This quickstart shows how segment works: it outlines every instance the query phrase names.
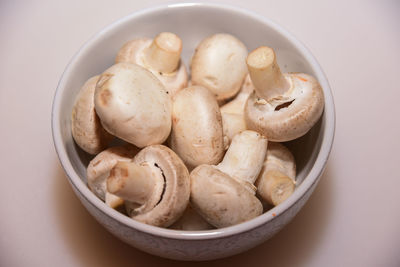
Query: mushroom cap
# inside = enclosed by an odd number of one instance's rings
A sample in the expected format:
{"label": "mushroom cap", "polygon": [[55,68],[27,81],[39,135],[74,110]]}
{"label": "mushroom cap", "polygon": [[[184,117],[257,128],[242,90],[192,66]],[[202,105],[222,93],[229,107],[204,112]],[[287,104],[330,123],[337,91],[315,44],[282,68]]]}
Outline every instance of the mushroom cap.
{"label": "mushroom cap", "polygon": [[188,82],[188,76],[186,67],[182,60],[179,61],[178,69],[171,73],[164,73],[154,69],[149,66],[145,61],[145,51],[152,43],[152,39],[144,38],[132,40],[124,44],[118,52],[115,62],[119,63],[123,62],[134,63],[143,67],[147,69],[153,73],[161,82],[164,86],[166,90],[172,97],[179,91],[187,86]]}
{"label": "mushroom cap", "polygon": [[94,103],[94,96],[96,84],[100,76],[94,76],[87,80],[78,94],[72,111],[71,124],[72,135],[77,145],[86,152],[93,155],[100,152],[106,148],[113,138],[113,136],[106,131],[102,126],[100,120],[95,112]]}
{"label": "mushroom cap", "polygon": [[190,175],[191,181],[191,203],[194,209],[207,221],[214,226],[218,228],[226,227],[246,221],[256,217],[262,213],[263,209],[261,202],[254,195],[238,182],[226,174],[212,166],[208,165],[200,165],[192,171]]}
{"label": "mushroom cap", "polygon": [[302,73],[290,73],[285,76],[290,85],[289,89],[284,95],[269,102],[260,98],[253,92],[248,99],[245,108],[245,119],[247,128],[258,132],[267,137],[269,141],[281,142],[293,140],[307,133],[318,120],[322,113],[324,105],[324,96],[321,86],[315,78],[309,75]]}
{"label": "mushroom cap", "polygon": [[179,230],[197,231],[202,230],[208,230],[213,229],[215,228],[211,225],[205,220],[192,208],[190,204],[189,204],[184,212],[180,218],[172,225],[168,228]]}
{"label": "mushroom cap", "polygon": [[222,159],[224,151],[224,141],[221,114],[217,102],[212,93],[202,86],[193,86],[181,90],[175,97],[173,101],[172,116],[172,129],[170,139],[170,146],[181,158],[189,167],[193,167],[203,164],[216,164]]}
{"label": "mushroom cap", "polygon": [[138,153],[139,149],[130,145],[122,146],[112,147],[105,150],[101,152],[95,157],[91,160],[87,168],[87,178],[88,186],[94,194],[104,201],[106,200],[107,189],[106,180],[109,175],[112,168],[116,165],[118,161],[131,161],[134,156]]}
{"label": "mushroom cap", "polygon": [[191,80],[194,85],[200,85],[205,87],[211,91],[216,96],[217,100],[223,100],[234,96],[240,89],[246,75],[248,73],[246,63],[247,49],[243,43],[235,37],[229,34],[219,33],[208,37],[199,43],[196,49],[191,62]]}
{"label": "mushroom cap", "polygon": [[259,196],[270,204],[277,205],[289,197],[293,192],[295,188],[296,170],[296,163],[293,155],[290,150],[280,143],[269,142],[267,151],[264,163],[261,171],[255,184],[257,188],[257,193]]}
{"label": "mushroom cap", "polygon": [[107,131],[124,140],[139,147],[163,143],[167,138],[171,129],[171,99],[158,79],[147,70],[137,65],[129,63],[118,63],[105,71],[101,76],[96,86],[95,95],[95,108],[103,126]]}
{"label": "mushroom cap", "polygon": [[144,210],[140,214],[132,216],[132,218],[141,222],[152,225],[163,227],[168,227],[178,219],[182,215],[188,204],[190,193],[190,184],[189,173],[186,167],[180,158],[172,150],[165,146],[161,145],[152,145],[143,149],[137,154],[133,160],[133,162],[139,165],[145,163],[153,165],[161,170],[164,180],[164,190],[162,194],[161,199],[155,207],[149,210]]}

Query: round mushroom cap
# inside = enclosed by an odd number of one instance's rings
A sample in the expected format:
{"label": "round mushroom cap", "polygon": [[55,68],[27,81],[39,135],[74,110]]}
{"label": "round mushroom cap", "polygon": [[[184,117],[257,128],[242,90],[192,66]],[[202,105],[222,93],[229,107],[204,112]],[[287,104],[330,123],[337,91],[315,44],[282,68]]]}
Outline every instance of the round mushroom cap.
{"label": "round mushroom cap", "polygon": [[191,62],[191,80],[193,85],[200,85],[205,87],[211,91],[216,96],[217,100],[223,100],[234,96],[240,89],[245,77],[248,72],[246,63],[247,49],[243,43],[235,37],[229,34],[219,33],[208,37],[199,44],[196,49]]}
{"label": "round mushroom cap", "polygon": [[118,161],[131,161],[136,154],[138,153],[139,149],[130,145],[122,146],[112,147],[105,150],[101,152],[95,157],[91,160],[87,168],[87,181],[89,189],[98,197],[104,201],[106,200],[107,189],[106,180],[109,175],[112,168],[116,165]]}
{"label": "round mushroom cap", "polygon": [[193,86],[181,90],[175,97],[173,101],[172,120],[172,129],[170,139],[170,146],[190,168],[203,164],[216,164],[222,159],[224,152],[224,140],[221,114],[217,102],[212,93],[202,86]]}
{"label": "round mushroom cap", "polygon": [[[132,40],[124,44],[122,48],[118,52],[115,62],[120,63],[125,62],[137,64],[147,69],[153,73],[161,82],[164,86],[166,90],[172,97],[179,91],[187,86],[188,82],[188,78],[187,69],[185,65],[182,60],[179,60],[178,66],[176,70],[172,72],[164,72],[152,67],[146,62],[145,58],[145,54],[146,50],[152,45],[153,40],[146,38],[141,38],[139,39]],[[181,45],[180,48],[181,51]]]}
{"label": "round mushroom cap", "polygon": [[94,155],[104,150],[114,137],[106,131],[102,126],[100,120],[95,112],[94,103],[94,95],[96,84],[100,76],[94,76],[87,80],[78,94],[72,111],[71,124],[72,135],[77,145],[87,153]]}
{"label": "round mushroom cap", "polygon": [[95,95],[95,108],[103,126],[107,131],[124,140],[139,147],[142,147],[155,144],[160,144],[166,140],[171,130],[171,99],[158,79],[147,70],[137,65],[129,63],[118,63],[105,71],[101,76],[96,86]]}
{"label": "round mushroom cap", "polygon": [[204,219],[217,228],[227,227],[233,225],[252,219],[262,214],[263,207],[260,201],[248,190],[238,182],[226,174],[212,166],[208,165],[200,165],[192,171],[190,175],[191,181],[191,202],[192,206]]}
{"label": "round mushroom cap", "polygon": [[189,203],[190,189],[190,184],[189,173],[186,167],[180,158],[172,150],[165,146],[161,145],[152,145],[143,149],[137,154],[133,160],[133,162],[140,165],[144,163],[152,165],[160,169],[164,179],[164,189],[161,198],[155,207],[149,210],[143,210],[142,213],[132,216],[132,218],[144,223],[156,226],[167,227],[174,223],[183,213]]}
{"label": "round mushroom cap", "polygon": [[289,89],[283,96],[274,99],[269,102],[259,97],[253,92],[247,101],[245,108],[245,119],[247,128],[259,132],[268,138],[268,140],[276,142],[283,142],[292,140],[302,136],[307,133],[318,120],[323,112],[324,102],[324,96],[321,86],[315,78],[309,75],[302,73],[290,73],[285,76],[290,85]]}

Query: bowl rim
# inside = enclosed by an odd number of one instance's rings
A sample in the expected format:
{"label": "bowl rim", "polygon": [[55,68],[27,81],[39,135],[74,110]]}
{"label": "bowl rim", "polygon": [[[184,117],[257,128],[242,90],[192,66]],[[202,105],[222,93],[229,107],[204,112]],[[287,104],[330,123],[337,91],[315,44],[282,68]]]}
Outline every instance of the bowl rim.
{"label": "bowl rim", "polygon": [[[72,186],[74,186],[88,202],[109,217],[116,220],[125,226],[152,235],[172,239],[195,240],[216,239],[246,232],[259,227],[264,224],[272,220],[276,219],[303,197],[314,184],[317,183],[326,165],[333,143],[336,123],[334,101],[328,81],[321,67],[308,48],[283,27],[267,18],[249,10],[234,6],[225,4],[194,2],[165,4],[139,10],[117,20],[105,27],[94,35],[82,45],[69,62],[62,75],[58,84],[53,100],[51,119],[51,123],[54,146],[60,162]],[[167,9],[174,9],[191,7],[195,6],[212,9],[219,9],[225,12],[236,13],[244,16],[251,17],[269,26],[282,35],[298,49],[313,68],[324,91],[325,101],[324,115],[325,119],[325,126],[320,149],[311,170],[294,192],[286,201],[251,220],[225,228],[200,231],[186,231],[162,228],[142,223],[134,220],[105,205],[106,204],[94,195],[80,177],[75,171],[70,161],[62,138],[62,134],[60,128],[60,109],[62,101],[62,93],[71,71],[77,63],[79,56],[93,44],[98,38],[122,24],[127,23],[131,20],[143,15],[148,15],[155,12]]]}

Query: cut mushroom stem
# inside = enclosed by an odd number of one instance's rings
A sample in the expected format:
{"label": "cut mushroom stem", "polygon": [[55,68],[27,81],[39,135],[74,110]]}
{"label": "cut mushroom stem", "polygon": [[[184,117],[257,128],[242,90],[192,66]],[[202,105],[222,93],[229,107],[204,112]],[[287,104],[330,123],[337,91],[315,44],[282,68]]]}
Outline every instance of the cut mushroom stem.
{"label": "cut mushroom stem", "polygon": [[247,65],[252,82],[254,83],[256,92],[258,96],[268,101],[284,94],[290,87],[289,83],[281,72],[276,60],[276,56],[274,50],[266,46],[261,46],[250,53],[247,58]]}
{"label": "cut mushroom stem", "polygon": [[235,136],[221,163],[220,163],[215,167],[241,183],[251,192],[255,193],[256,187],[253,185],[262,167],[266,153],[268,141],[258,133],[253,131],[244,131]]}
{"label": "cut mushroom stem", "polygon": [[154,38],[150,46],[146,49],[145,54],[145,62],[153,69],[163,73],[171,73],[177,70],[180,61],[180,57],[182,49],[182,42],[180,38],[176,34],[168,32],[162,32]]}
{"label": "cut mushroom stem", "polygon": [[285,200],[294,192],[295,184],[293,180],[283,173],[276,170],[274,170],[263,173],[262,179],[265,180],[262,185],[258,187],[258,191],[264,200],[271,204],[275,206],[281,203]]}
{"label": "cut mushroom stem", "polygon": [[[110,175],[107,180],[107,190],[111,193],[131,202],[139,204],[143,204],[147,202],[152,198],[159,200],[161,196],[162,190],[164,183],[160,169],[156,167],[151,167],[147,164],[139,165],[133,162],[118,162],[112,170],[111,169]],[[157,194],[157,197],[152,195]]]}
{"label": "cut mushroom stem", "polygon": [[289,197],[293,193],[295,188],[296,166],[294,157],[286,147],[278,143],[269,142],[267,152],[263,166],[259,176],[256,182],[257,190],[257,194],[265,201],[275,206],[281,203]]}

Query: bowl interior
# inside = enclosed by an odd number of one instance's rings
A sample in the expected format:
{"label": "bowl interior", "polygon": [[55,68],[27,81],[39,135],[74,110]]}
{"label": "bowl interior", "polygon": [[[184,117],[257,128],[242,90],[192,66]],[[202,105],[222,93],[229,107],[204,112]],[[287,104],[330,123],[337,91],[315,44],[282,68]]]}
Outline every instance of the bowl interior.
{"label": "bowl interior", "polygon": [[[86,184],[86,167],[91,157],[79,149],[72,139],[70,123],[71,112],[75,97],[83,84],[88,78],[101,73],[113,64],[117,52],[124,43],[132,39],[140,37],[153,37],[161,31],[170,31],[179,35],[183,42],[182,58],[187,67],[195,48],[202,39],[212,34],[223,32],[233,34],[242,41],[250,51],[261,45],[267,45],[275,49],[278,62],[283,72],[304,72],[315,76],[321,83],[325,91],[330,93],[327,81],[315,60],[297,40],[276,24],[247,11],[215,5],[186,4],[167,6],[145,10],[122,19],[112,24],[91,38],[78,52],[72,60],[64,73],[59,85],[53,109],[53,116],[57,117],[53,122],[53,132],[54,136],[60,135],[60,143],[55,142],[59,155],[65,151],[68,163],[71,168],[66,167],[61,156],[61,161],[70,179],[77,175]],[[326,109],[324,115],[308,134],[287,144],[295,156],[298,169],[297,179],[300,185],[313,167],[320,150],[324,135],[326,120]]]}

